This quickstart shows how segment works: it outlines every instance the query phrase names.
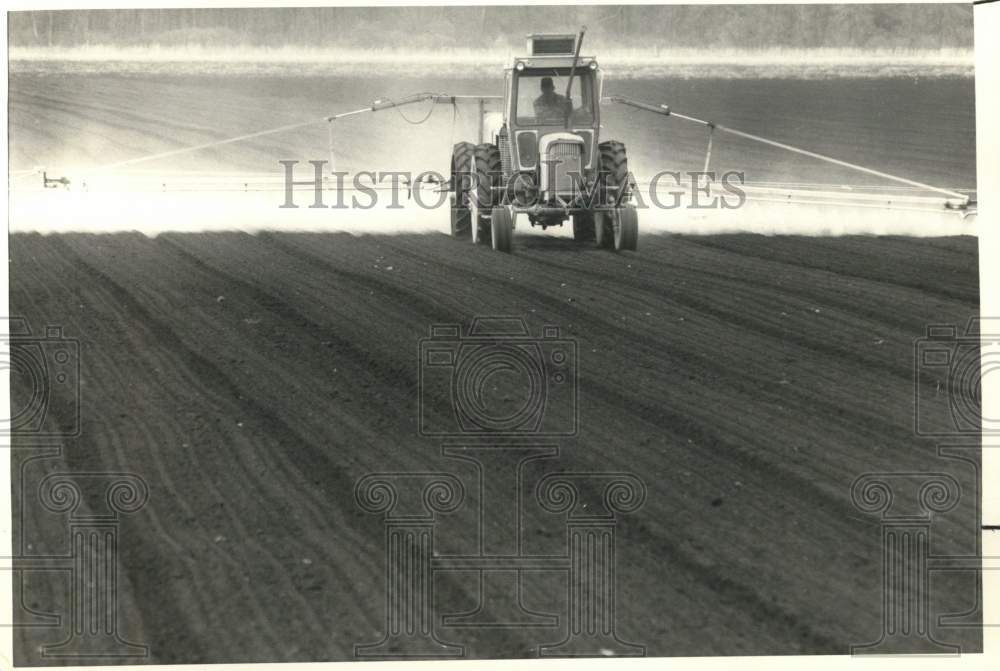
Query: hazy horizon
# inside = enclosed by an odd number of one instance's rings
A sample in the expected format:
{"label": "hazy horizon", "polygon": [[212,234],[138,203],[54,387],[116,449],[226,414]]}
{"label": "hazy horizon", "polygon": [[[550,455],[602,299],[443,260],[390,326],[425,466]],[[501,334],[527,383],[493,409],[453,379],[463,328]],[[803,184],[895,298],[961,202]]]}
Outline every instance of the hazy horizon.
{"label": "hazy horizon", "polygon": [[971,7],[955,4],[881,5],[729,5],[352,7],[63,10],[9,12],[9,39],[11,52],[27,49],[59,49],[97,46],[141,49],[216,48],[387,49],[430,49],[457,48],[479,51],[522,50],[527,32],[573,32],[587,25],[586,49],[658,52],[665,50],[845,49],[870,51],[972,49],[973,23]]}

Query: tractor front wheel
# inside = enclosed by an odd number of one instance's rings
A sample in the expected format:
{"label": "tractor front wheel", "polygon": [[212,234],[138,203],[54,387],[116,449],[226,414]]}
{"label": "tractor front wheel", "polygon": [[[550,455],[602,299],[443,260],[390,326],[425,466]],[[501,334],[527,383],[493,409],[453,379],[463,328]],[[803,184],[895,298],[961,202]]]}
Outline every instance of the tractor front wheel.
{"label": "tractor front wheel", "polygon": [[493,208],[491,218],[491,236],[492,246],[494,250],[506,253],[510,253],[512,248],[513,226],[513,217],[510,209],[505,206],[498,206]]}
{"label": "tractor front wheel", "polygon": [[615,209],[612,220],[613,224],[613,238],[615,251],[634,251],[637,249],[638,227],[637,210],[633,207],[629,206]]}
{"label": "tractor front wheel", "polygon": [[574,240],[581,242],[593,241],[595,238],[595,215],[591,212],[582,212],[572,215],[572,227]]}
{"label": "tractor front wheel", "polygon": [[595,234],[594,239],[599,248],[608,249],[613,249],[614,233],[613,222],[614,210],[602,209],[593,214],[595,225],[594,230]]}

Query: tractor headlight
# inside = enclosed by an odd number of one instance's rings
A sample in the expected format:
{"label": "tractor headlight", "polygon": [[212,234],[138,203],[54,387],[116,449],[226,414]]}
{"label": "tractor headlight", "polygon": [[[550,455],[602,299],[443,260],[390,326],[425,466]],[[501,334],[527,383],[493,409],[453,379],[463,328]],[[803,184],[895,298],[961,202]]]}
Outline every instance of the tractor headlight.
{"label": "tractor headlight", "polygon": [[517,62],[514,68],[518,71],[523,71],[525,67],[524,63],[522,62]]}
{"label": "tractor headlight", "polygon": [[589,67],[591,70],[595,70],[597,69],[597,65],[596,61],[592,61],[589,65]]}

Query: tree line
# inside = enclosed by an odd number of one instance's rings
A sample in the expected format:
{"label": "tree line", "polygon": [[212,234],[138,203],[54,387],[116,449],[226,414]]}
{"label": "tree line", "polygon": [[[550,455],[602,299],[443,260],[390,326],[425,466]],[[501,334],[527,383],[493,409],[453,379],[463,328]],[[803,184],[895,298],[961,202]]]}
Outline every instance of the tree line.
{"label": "tree line", "polygon": [[733,49],[800,48],[928,49],[973,47],[971,5],[699,5],[434,7],[246,8],[72,10],[9,12],[9,39],[12,47],[73,47],[87,45],[131,47],[154,46],[352,48],[522,48],[527,32],[573,32],[581,25],[589,26],[588,45],[595,49],[729,48]]}

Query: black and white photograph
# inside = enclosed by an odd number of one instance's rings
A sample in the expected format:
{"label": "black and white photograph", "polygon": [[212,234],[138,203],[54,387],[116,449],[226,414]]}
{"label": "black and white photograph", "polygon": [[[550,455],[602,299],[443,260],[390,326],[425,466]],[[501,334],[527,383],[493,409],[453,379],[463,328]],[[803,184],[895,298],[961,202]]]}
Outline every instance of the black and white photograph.
{"label": "black and white photograph", "polygon": [[4,440],[3,665],[12,667],[460,660],[606,660],[617,658],[785,658],[792,669],[835,655],[843,664],[937,655],[943,663],[984,664],[996,612],[996,511],[988,512],[990,442],[1000,445],[1000,414],[987,412],[988,375],[1000,357],[1000,310],[988,310],[986,218],[998,185],[984,186],[986,105],[982,17],[1000,14],[996,3],[892,4],[389,4],[75,8],[26,4],[6,12],[7,302],[1,312],[0,365],[10,385]]}

